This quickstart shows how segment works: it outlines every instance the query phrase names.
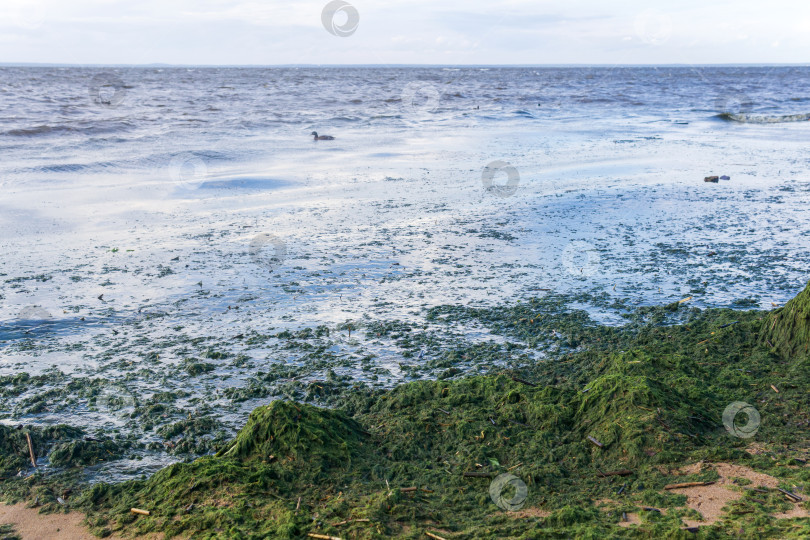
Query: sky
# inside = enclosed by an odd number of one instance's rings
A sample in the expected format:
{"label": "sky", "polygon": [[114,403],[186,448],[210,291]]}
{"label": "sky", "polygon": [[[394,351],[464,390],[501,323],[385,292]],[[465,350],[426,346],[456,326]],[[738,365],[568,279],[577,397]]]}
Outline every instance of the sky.
{"label": "sky", "polygon": [[337,6],[325,0],[129,0],[0,0],[0,63],[270,65],[295,64],[621,64],[810,63],[810,3],[805,0],[662,1],[646,0],[570,0],[566,2],[537,0],[336,0]]}

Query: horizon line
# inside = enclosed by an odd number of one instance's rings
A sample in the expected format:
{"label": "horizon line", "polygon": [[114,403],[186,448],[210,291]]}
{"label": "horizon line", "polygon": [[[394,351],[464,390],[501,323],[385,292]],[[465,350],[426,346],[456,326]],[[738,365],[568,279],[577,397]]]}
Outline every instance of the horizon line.
{"label": "horizon line", "polygon": [[703,64],[681,63],[640,63],[626,64],[592,63],[540,64],[324,64],[302,63],[276,64],[185,64],[155,63],[133,64],[98,63],[16,62],[0,62],[0,67],[64,67],[87,68],[153,68],[157,67],[164,68],[317,68],[438,68],[446,67],[461,68],[556,68],[589,67],[609,68],[626,67],[810,67],[810,63],[707,63]]}

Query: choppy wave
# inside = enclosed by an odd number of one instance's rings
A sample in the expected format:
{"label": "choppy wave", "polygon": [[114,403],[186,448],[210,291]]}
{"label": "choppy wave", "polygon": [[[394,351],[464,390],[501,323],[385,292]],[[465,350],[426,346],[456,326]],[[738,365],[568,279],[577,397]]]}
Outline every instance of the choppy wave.
{"label": "choppy wave", "polygon": [[83,126],[69,125],[55,125],[43,124],[30,127],[10,129],[2,133],[5,135],[15,137],[31,137],[49,135],[72,134],[82,134],[91,135],[124,132],[129,130],[135,126],[132,123],[126,121],[122,122],[106,123],[99,123],[92,125]]}
{"label": "choppy wave", "polygon": [[[707,67],[697,70],[686,67],[589,68],[473,68],[454,66],[435,68],[197,68],[120,68],[112,74],[108,68],[33,68],[0,66],[0,149],[6,170],[26,174],[142,171],[157,166],[164,172],[177,153],[190,152],[212,166],[268,152],[270,147],[246,148],[250,136],[277,141],[284,147],[308,140],[312,129],[342,136],[371,127],[384,133],[414,129],[479,130],[506,124],[568,125],[621,122],[671,122],[680,125],[714,120],[717,129],[732,128],[734,123],[767,124],[810,121],[810,114],[795,114],[797,110],[807,110],[806,87],[810,66]],[[117,85],[102,87],[119,93],[107,95],[92,82],[113,76]],[[423,102],[403,99],[416,80]],[[206,156],[214,148],[223,153]],[[716,114],[720,111],[740,111],[744,112]]]}
{"label": "choppy wave", "polygon": [[810,113],[782,115],[763,115],[744,113],[722,113],[716,116],[724,120],[742,123],[763,124],[798,122],[810,120]]}

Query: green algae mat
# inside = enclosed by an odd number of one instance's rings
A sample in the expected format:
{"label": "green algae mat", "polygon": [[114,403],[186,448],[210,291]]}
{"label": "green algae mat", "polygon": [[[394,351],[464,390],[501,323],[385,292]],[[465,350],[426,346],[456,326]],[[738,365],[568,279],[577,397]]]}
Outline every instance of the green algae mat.
{"label": "green algae mat", "polygon": [[[385,390],[324,384],[315,392],[322,406],[301,401],[275,400],[254,410],[235,439],[218,443],[212,454],[167,467],[148,478],[113,484],[83,482],[80,471],[109,455],[126,452],[119,442],[82,438],[68,426],[26,430],[0,426],[0,489],[7,500],[25,500],[48,511],[83,510],[92,531],[99,536],[155,534],[199,538],[810,538],[810,286],[783,307],[771,312],[687,308],[688,303],[636,310],[624,326],[602,326],[577,311],[551,315],[541,299],[488,309],[447,306],[432,309],[427,317],[448,323],[475,322],[495,334],[537,350],[547,346],[552,329],[565,335],[551,355],[522,363],[491,364],[484,374],[455,377],[454,365],[492,352],[482,343],[455,344],[443,359],[447,369],[437,380],[420,380]],[[16,476],[29,460],[27,438],[67,472],[51,475]],[[149,515],[132,513],[131,508],[147,510]]]}

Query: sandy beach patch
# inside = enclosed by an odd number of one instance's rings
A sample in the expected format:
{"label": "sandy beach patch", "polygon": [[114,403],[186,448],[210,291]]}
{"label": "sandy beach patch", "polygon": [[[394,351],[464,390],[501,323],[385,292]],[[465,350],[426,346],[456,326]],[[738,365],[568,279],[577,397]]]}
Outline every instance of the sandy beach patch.
{"label": "sandy beach patch", "polygon": [[641,520],[638,513],[625,513],[626,521],[621,521],[617,524],[622,527],[628,527],[632,525],[637,525],[641,523]]}
{"label": "sandy beach patch", "polygon": [[[0,504],[0,524],[13,524],[16,533],[24,540],[98,540],[81,523],[85,516],[77,511],[66,514],[40,514],[37,509],[28,508],[22,503],[14,505]],[[107,537],[114,539],[118,537]]]}
{"label": "sandy beach patch", "polygon": [[[723,463],[709,464],[717,471],[720,478],[714,483],[709,485],[675,489],[669,491],[673,493],[679,493],[687,496],[687,506],[699,512],[704,517],[702,521],[683,519],[684,523],[690,527],[711,524],[719,520],[726,513],[722,510],[728,503],[743,498],[743,491],[732,490],[735,478],[742,478],[750,481],[752,486],[774,489],[778,486],[778,479],[767,474],[757,472],[745,466]],[[778,519],[810,516],[808,511],[798,505],[787,512],[773,515]],[[704,465],[700,462],[679,469],[682,474],[694,474],[700,471]]]}
{"label": "sandy beach patch", "polygon": [[519,518],[544,518],[550,516],[551,512],[534,507],[524,508],[520,510],[512,512],[508,512],[507,514],[512,517]]}

